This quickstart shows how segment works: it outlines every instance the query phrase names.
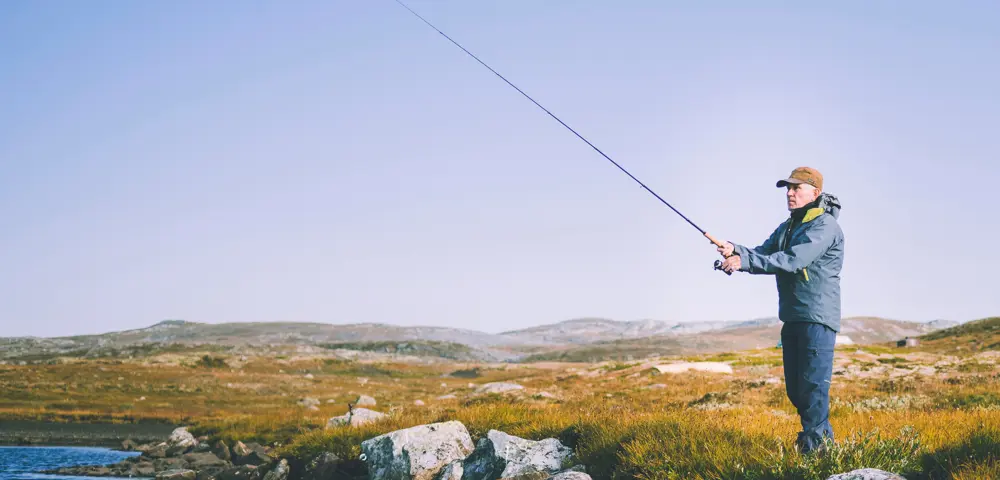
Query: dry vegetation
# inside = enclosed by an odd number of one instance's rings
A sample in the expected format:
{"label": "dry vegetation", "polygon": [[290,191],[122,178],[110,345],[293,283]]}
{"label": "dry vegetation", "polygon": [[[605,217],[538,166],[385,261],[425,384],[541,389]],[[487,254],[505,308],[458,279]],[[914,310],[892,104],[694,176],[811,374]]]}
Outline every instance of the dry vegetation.
{"label": "dry vegetation", "polygon": [[[947,335],[931,339],[915,350],[885,346],[839,347],[832,392],[832,419],[839,444],[822,457],[803,458],[791,451],[799,421],[783,390],[780,349],[765,349],[736,353],[595,364],[539,363],[533,364],[389,363],[346,361],[320,357],[219,357],[198,352],[181,352],[135,359],[61,360],[42,365],[0,366],[0,418],[123,422],[156,421],[193,425],[194,433],[222,439],[278,443],[282,453],[301,460],[326,449],[348,459],[358,459],[360,441],[388,431],[424,423],[456,419],[464,422],[475,439],[492,428],[528,438],[556,437],[572,447],[594,478],[714,478],[809,479],[864,467],[882,468],[918,478],[1000,478],[1000,352],[987,348],[995,331],[991,327],[971,333],[983,337],[975,342]],[[377,398],[376,410],[393,413],[389,420],[359,428],[323,429],[328,417],[343,414],[360,393]],[[651,366],[676,360],[722,361],[734,366],[734,374],[704,373],[660,374]],[[527,388],[510,395],[477,395],[474,386],[493,381],[514,381]],[[306,396],[322,402],[314,412],[296,403]],[[360,461],[347,462],[347,473],[361,473]]]}

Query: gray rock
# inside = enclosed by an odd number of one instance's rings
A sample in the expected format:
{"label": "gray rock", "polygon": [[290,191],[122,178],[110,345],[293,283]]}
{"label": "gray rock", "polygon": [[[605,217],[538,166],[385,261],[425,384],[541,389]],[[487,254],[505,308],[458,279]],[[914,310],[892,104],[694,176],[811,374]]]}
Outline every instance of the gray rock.
{"label": "gray rock", "polygon": [[551,478],[550,474],[542,472],[534,472],[508,477],[503,477],[498,480],[548,480]]}
{"label": "gray rock", "polygon": [[592,477],[586,473],[574,471],[567,471],[557,474],[549,479],[552,480],[592,480]]}
{"label": "gray rock", "polygon": [[256,466],[250,465],[243,465],[241,466],[232,468],[225,470],[217,476],[217,480],[258,480],[262,478],[259,470]]}
{"label": "gray rock", "polygon": [[378,412],[364,408],[353,408],[349,413],[339,416],[330,418],[327,423],[327,428],[331,428],[348,425],[355,427],[380,420],[387,417],[385,413]]}
{"label": "gray rock", "polygon": [[326,480],[336,478],[336,473],[341,463],[341,459],[331,452],[324,452],[313,459],[306,465],[303,476],[303,480]]}
{"label": "gray rock", "polygon": [[197,480],[217,480],[225,470],[231,468],[229,464],[224,466],[211,466],[199,468],[198,471]]}
{"label": "gray rock", "polygon": [[246,454],[242,455],[234,456],[232,460],[234,465],[251,465],[260,466],[271,462],[272,460],[266,448],[256,443],[247,444],[240,450]]}
{"label": "gray rock", "polygon": [[232,448],[232,458],[238,458],[248,456],[252,451],[244,444],[240,441],[237,441]]}
{"label": "gray rock", "polygon": [[212,446],[206,443],[199,441],[198,445],[193,448],[190,452],[197,453],[202,453],[211,452]]}
{"label": "gray rock", "polygon": [[522,390],[525,388],[517,383],[494,382],[481,385],[476,389],[476,393],[484,394],[497,393],[503,393]]}
{"label": "gray rock", "polygon": [[185,453],[189,451],[198,445],[198,441],[191,433],[187,431],[187,427],[179,427],[172,432],[167,441],[168,447],[167,452],[167,456],[174,456]]}
{"label": "gray rock", "polygon": [[463,459],[473,451],[473,444],[470,436],[464,425],[457,421],[444,422],[417,426],[392,432],[364,441],[361,446],[369,472],[369,477],[384,480],[433,480],[445,466],[454,461]]}
{"label": "gray rock", "polygon": [[219,439],[213,446],[211,452],[221,459],[228,461],[232,458],[229,448],[226,443]]}
{"label": "gray rock", "polygon": [[167,442],[154,445],[147,445],[140,447],[142,452],[142,456],[155,459],[159,458],[163,458],[167,456],[168,446]]}
{"label": "gray rock", "polygon": [[212,453],[187,453],[182,458],[187,464],[189,468],[196,469],[211,466],[228,466],[229,462],[220,458]]}
{"label": "gray rock", "polygon": [[377,404],[376,400],[373,397],[365,395],[360,395],[354,405],[357,406],[376,406]]}
{"label": "gray rock", "polygon": [[270,471],[265,475],[263,480],[288,480],[290,469],[287,460],[281,459],[277,466],[276,466]]}
{"label": "gray rock", "polygon": [[168,470],[174,470],[185,469],[187,464],[182,458],[176,457],[170,457],[166,458],[161,458],[153,460],[153,464],[155,471],[160,472]]}
{"label": "gray rock", "polygon": [[455,460],[443,467],[436,478],[436,480],[461,480],[463,475],[462,460]]}
{"label": "gray rock", "polygon": [[514,436],[495,430],[491,430],[478,443],[474,452],[463,463],[463,478],[470,479],[513,477],[539,472],[553,474],[560,472],[564,461],[572,459],[572,450],[564,445],[559,440],[552,438],[536,441],[529,440]]}
{"label": "gray rock", "polygon": [[151,477],[155,476],[155,470],[154,466],[150,463],[141,463],[136,465],[135,465],[131,472],[130,471],[131,476],[142,477]]}
{"label": "gray rock", "polygon": [[161,472],[155,476],[156,480],[195,480],[197,475],[196,471],[184,469],[173,469]]}
{"label": "gray rock", "polygon": [[906,480],[905,478],[897,474],[873,468],[867,468],[863,469],[859,469],[848,472],[835,475],[829,477],[825,480]]}

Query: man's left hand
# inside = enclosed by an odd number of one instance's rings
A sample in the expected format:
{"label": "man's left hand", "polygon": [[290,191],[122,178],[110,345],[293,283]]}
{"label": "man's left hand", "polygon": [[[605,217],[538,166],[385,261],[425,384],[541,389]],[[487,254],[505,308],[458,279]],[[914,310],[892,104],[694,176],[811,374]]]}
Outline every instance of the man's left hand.
{"label": "man's left hand", "polygon": [[741,268],[741,257],[737,255],[729,256],[722,264],[722,269],[727,273],[733,273]]}
{"label": "man's left hand", "polygon": [[721,246],[717,248],[717,252],[721,254],[722,256],[727,258],[733,255],[735,247],[731,242],[726,242]]}

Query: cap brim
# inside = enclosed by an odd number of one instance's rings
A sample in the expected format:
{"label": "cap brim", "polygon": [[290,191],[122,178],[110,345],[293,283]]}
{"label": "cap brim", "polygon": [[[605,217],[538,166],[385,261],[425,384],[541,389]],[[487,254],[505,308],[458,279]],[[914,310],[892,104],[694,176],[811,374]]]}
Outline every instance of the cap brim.
{"label": "cap brim", "polygon": [[800,184],[807,183],[801,180],[792,178],[787,179],[780,180],[776,183],[776,187],[779,188],[787,186],[789,184]]}

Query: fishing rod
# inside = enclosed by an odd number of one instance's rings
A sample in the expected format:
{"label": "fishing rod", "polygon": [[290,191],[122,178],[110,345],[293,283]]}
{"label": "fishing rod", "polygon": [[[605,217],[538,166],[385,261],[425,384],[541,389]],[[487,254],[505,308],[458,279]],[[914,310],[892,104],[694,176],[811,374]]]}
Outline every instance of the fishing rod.
{"label": "fishing rod", "polygon": [[[579,138],[618,168],[661,202],[672,210],[707,238],[710,242],[718,247],[723,247],[724,243],[720,241],[699,226],[633,175],[576,131],[547,109],[507,79],[460,44],[454,40],[400,0],[394,0],[400,5],[441,35],[466,53],[512,87]],[[721,270],[721,261],[716,261],[714,266],[716,270]]]}

